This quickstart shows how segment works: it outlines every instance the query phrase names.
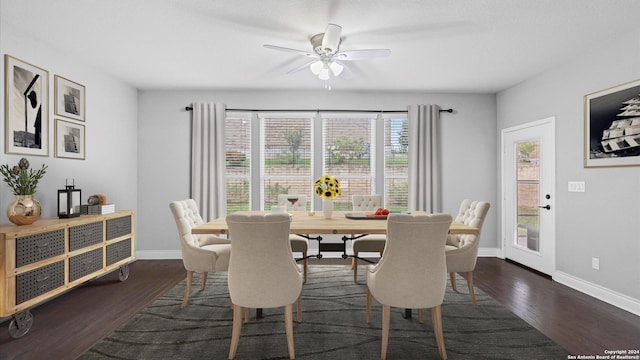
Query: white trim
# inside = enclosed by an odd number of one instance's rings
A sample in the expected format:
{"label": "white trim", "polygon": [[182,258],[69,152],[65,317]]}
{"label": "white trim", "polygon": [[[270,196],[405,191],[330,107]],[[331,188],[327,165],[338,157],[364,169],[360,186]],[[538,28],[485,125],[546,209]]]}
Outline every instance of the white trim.
{"label": "white trim", "polygon": [[499,257],[500,249],[498,248],[479,248],[478,253],[478,257]]}
{"label": "white trim", "polygon": [[631,297],[593,283],[584,280],[560,271],[556,271],[553,280],[559,283],[567,286],[588,295],[634,314],[640,316],[640,300]]}
{"label": "white trim", "polygon": [[141,260],[154,260],[177,259],[182,259],[181,250],[146,250],[141,251],[136,251],[136,259]]}

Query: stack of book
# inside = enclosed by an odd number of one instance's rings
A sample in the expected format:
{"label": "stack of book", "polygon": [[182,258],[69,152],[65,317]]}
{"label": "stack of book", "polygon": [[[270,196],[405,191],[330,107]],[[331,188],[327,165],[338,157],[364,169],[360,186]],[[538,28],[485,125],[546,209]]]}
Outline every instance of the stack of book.
{"label": "stack of book", "polygon": [[81,208],[81,214],[96,215],[115,213],[115,204],[105,204],[103,205],[82,205]]}

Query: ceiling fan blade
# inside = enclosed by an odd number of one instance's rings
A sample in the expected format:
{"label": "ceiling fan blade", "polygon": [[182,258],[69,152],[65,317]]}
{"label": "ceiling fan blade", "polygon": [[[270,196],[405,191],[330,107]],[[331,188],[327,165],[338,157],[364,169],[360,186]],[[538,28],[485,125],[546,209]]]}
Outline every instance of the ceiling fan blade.
{"label": "ceiling fan blade", "polygon": [[341,51],[333,57],[343,61],[351,61],[369,59],[373,58],[388,57],[391,53],[391,49],[365,49],[361,50],[353,50]]}
{"label": "ceiling fan blade", "polygon": [[309,57],[317,57],[317,55],[311,52],[307,51],[289,48],[279,46],[264,44],[263,46],[266,48],[281,51],[293,53]]}
{"label": "ceiling fan blade", "polygon": [[323,36],[322,43],[322,49],[327,51],[328,53],[332,53],[337,51],[340,43],[342,30],[341,26],[333,24],[329,24],[326,29]]}
{"label": "ceiling fan blade", "polygon": [[286,74],[288,74],[288,75],[296,73],[309,68],[310,65],[315,62],[319,60],[313,60],[309,61],[299,66],[288,71]]}

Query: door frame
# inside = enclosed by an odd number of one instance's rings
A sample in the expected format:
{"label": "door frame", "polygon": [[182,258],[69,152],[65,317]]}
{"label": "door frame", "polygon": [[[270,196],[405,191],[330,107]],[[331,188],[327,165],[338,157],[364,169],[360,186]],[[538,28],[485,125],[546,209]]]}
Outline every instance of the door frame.
{"label": "door frame", "polygon": [[551,144],[547,144],[546,147],[550,145],[553,156],[547,160],[552,162],[549,168],[553,169],[552,174],[550,194],[553,194],[553,210],[550,215],[552,217],[549,225],[551,228],[548,233],[552,235],[550,239],[545,239],[546,245],[550,248],[547,256],[550,256],[551,268],[548,275],[553,278],[555,274],[557,265],[556,258],[556,204],[557,196],[556,171],[556,131],[555,118],[554,116],[542,119],[511,127],[507,128],[501,130],[501,145],[500,149],[501,171],[501,244],[498,257],[502,259],[506,259],[507,233],[507,211],[512,208],[506,204],[507,200],[506,194],[507,190],[505,183],[506,170],[505,141],[506,134],[512,132],[547,124],[551,124],[551,133],[552,139]]}

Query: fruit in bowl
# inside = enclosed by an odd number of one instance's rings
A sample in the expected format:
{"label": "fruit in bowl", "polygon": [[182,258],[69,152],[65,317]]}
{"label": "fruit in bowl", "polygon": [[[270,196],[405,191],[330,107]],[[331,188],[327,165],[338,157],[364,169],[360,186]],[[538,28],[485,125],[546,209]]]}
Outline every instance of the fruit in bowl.
{"label": "fruit in bowl", "polygon": [[379,208],[372,214],[375,216],[387,216],[389,214],[389,210],[384,208]]}

